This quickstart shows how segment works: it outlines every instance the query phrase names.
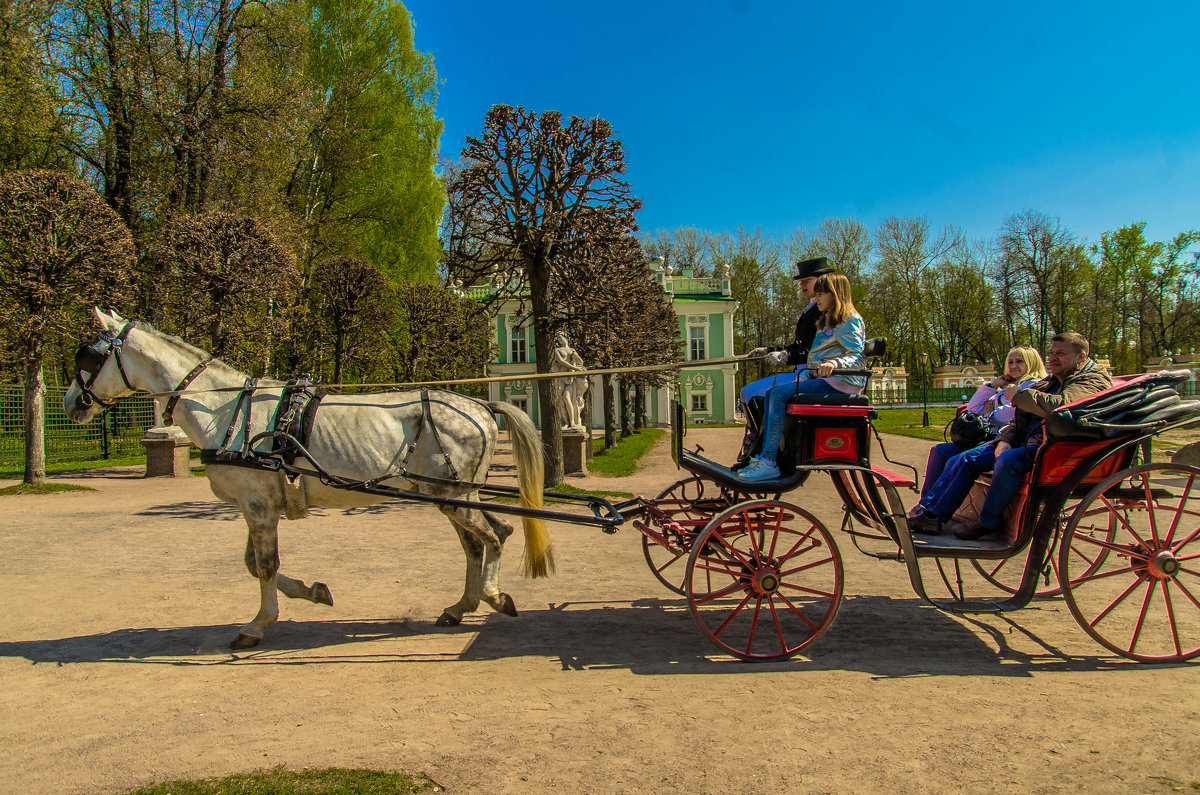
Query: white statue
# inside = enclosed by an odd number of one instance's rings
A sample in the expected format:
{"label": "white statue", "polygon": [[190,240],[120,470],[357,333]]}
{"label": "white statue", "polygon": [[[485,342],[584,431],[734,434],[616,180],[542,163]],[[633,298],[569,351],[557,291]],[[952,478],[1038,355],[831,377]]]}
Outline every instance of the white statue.
{"label": "white statue", "polygon": [[[559,378],[561,385],[562,404],[560,408],[564,419],[563,429],[583,432],[587,430],[582,421],[582,414],[584,407],[584,396],[589,386],[587,376]],[[566,334],[561,332],[556,335],[551,366],[551,372],[578,372],[586,370],[583,360],[570,345]]]}

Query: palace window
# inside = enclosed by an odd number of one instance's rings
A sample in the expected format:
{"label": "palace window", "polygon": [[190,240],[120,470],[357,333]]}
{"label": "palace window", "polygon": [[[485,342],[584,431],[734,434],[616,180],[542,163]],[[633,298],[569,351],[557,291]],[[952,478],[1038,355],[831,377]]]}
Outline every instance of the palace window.
{"label": "palace window", "polygon": [[706,359],[706,328],[698,326],[691,326],[689,329],[689,360],[696,361]]}
{"label": "palace window", "polygon": [[708,393],[693,393],[691,396],[691,412],[695,413],[706,412],[708,411]]}
{"label": "palace window", "polygon": [[527,356],[526,333],[526,328],[512,328],[510,338],[510,356],[509,361],[512,363],[526,363],[528,360]]}

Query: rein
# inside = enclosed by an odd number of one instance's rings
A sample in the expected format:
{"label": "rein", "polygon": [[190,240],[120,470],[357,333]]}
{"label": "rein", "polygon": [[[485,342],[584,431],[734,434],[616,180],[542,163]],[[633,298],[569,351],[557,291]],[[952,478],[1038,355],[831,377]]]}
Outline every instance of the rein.
{"label": "rein", "polygon": [[[734,356],[728,357],[658,365],[649,365],[564,372],[528,374],[445,380],[406,382],[324,384],[325,389],[345,388],[360,389],[366,388],[396,390],[436,386],[447,386],[518,381],[533,381],[577,377],[662,371],[677,369],[693,369],[756,360],[764,357]],[[153,398],[173,397],[183,394],[183,385],[174,391],[141,393],[137,396]],[[222,392],[243,392],[244,386],[231,386],[190,391],[194,394]]]}

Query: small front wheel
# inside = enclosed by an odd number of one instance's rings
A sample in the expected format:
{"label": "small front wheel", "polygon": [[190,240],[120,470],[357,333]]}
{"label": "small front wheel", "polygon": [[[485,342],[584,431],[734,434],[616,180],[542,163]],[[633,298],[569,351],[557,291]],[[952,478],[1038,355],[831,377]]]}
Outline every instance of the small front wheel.
{"label": "small front wheel", "polygon": [[828,530],[813,515],[794,505],[771,500],[742,502],[714,517],[695,542],[689,558],[685,588],[691,612],[699,627],[718,647],[744,660],[763,661],[787,659],[815,640],[831,626],[840,605],[843,586],[843,568],[838,550]]}
{"label": "small front wheel", "polygon": [[1200,468],[1172,464],[1143,464],[1113,475],[1094,488],[1078,507],[1066,529],[1059,550],[1059,578],[1068,607],[1086,633],[1103,646],[1123,656],[1143,662],[1178,662],[1200,656]]}
{"label": "small front wheel", "polygon": [[663,490],[654,501],[657,507],[678,524],[670,528],[661,528],[663,544],[644,533],[641,539],[644,557],[651,572],[663,585],[676,594],[683,595],[687,556],[696,535],[717,510],[722,510],[728,505],[716,500],[702,500],[705,491],[704,481],[692,475]]}

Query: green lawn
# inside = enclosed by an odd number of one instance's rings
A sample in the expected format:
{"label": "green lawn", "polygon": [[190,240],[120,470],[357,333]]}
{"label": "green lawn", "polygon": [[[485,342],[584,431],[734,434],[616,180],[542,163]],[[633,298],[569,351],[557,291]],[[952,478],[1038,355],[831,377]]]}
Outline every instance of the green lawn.
{"label": "green lawn", "polygon": [[623,477],[632,474],[636,470],[637,461],[666,431],[660,428],[645,428],[623,439],[618,439],[616,446],[608,450],[603,450],[603,436],[593,440],[593,460],[587,465],[590,472],[609,477]]}
{"label": "green lawn", "polygon": [[879,432],[899,435],[939,442],[945,441],[944,428],[954,416],[956,408],[929,408],[929,427],[923,426],[923,409],[882,409],[878,411],[878,417],[872,422]]}
{"label": "green lawn", "polygon": [[69,484],[55,483],[33,484],[22,483],[17,485],[0,488],[0,496],[5,496],[25,494],[40,494],[71,491],[95,491],[90,487]]}

